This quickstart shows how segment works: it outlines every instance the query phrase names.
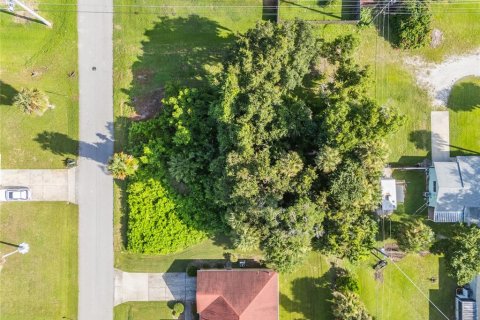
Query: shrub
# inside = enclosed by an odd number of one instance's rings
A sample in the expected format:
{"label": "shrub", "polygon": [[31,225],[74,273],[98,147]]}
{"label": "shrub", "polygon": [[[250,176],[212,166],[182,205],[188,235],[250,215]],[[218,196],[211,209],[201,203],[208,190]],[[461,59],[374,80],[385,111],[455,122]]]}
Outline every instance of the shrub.
{"label": "shrub", "polygon": [[434,240],[434,233],[430,227],[429,227],[420,220],[415,220],[417,221],[405,223],[400,229],[398,235],[398,243],[400,248],[405,251],[414,252],[418,252],[424,250],[428,250],[432,244]]}
{"label": "shrub", "polygon": [[137,181],[129,185],[127,190],[129,210],[127,238],[128,243],[127,247],[131,252],[152,254],[155,253],[166,254],[175,252],[197,243],[205,238],[206,234],[196,228],[194,223],[185,212],[182,203],[163,188],[159,181],[152,179],[145,181]]}
{"label": "shrub", "polygon": [[237,254],[233,253],[231,253],[230,252],[229,257],[230,262],[234,263],[238,262],[238,258]]}
{"label": "shrub", "polygon": [[19,92],[17,93],[13,99],[13,106],[16,107],[21,108],[25,113],[30,114],[34,113],[38,115],[42,115],[47,109],[55,107],[49,103],[48,96],[43,92],[37,89],[32,89],[24,88]]}
{"label": "shrub", "polygon": [[358,24],[359,27],[366,27],[371,25],[372,24],[373,16],[373,8],[367,7],[362,7],[360,13],[360,20]]}
{"label": "shrub", "polygon": [[172,314],[177,317],[183,313],[185,308],[183,303],[179,302],[178,302],[174,304]]}
{"label": "shrub", "polygon": [[138,160],[131,155],[121,152],[114,154],[110,160],[108,165],[108,169],[111,173],[115,179],[123,180],[127,177],[133,175],[137,171],[138,167]]}
{"label": "shrub", "polygon": [[206,263],[205,262],[202,266],[203,269],[210,269],[211,268],[210,264]]}
{"label": "shrub", "polygon": [[187,268],[187,275],[191,277],[196,277],[197,275],[198,267],[192,265]]}
{"label": "shrub", "polygon": [[368,313],[365,307],[358,297],[358,295],[352,292],[333,292],[332,308],[332,312],[335,318],[335,319],[350,320],[372,320],[372,317]]}
{"label": "shrub", "polygon": [[394,33],[394,37],[393,41],[395,46],[405,49],[410,49],[419,48],[425,46],[428,42],[431,29],[431,13],[426,3],[422,0],[406,0],[401,2],[401,7],[398,14],[393,14],[393,20],[392,29]]}
{"label": "shrub", "polygon": [[360,289],[359,283],[358,281],[351,273],[344,269],[339,268],[336,273],[336,279],[335,283],[337,291],[344,292],[350,291],[351,292],[358,293]]}

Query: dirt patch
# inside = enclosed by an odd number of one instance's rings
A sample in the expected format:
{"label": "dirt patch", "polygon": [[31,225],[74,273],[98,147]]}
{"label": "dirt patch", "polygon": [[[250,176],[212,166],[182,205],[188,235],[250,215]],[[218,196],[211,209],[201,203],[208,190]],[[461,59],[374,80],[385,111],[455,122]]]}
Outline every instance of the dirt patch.
{"label": "dirt patch", "polygon": [[375,280],[381,282],[382,284],[384,279],[383,274],[383,269],[379,270],[376,270],[374,274],[374,276]]}
{"label": "dirt patch", "polygon": [[154,75],[154,73],[152,70],[148,69],[138,69],[133,72],[133,76],[134,76],[136,82],[144,85],[150,82]]}
{"label": "dirt patch", "polygon": [[162,107],[162,100],[164,96],[164,88],[159,89],[154,91],[148,94],[138,97],[132,98],[133,106],[136,112],[130,117],[134,120],[138,121],[150,119],[156,116],[160,111]]}
{"label": "dirt patch", "polygon": [[432,30],[431,37],[431,42],[430,44],[432,48],[436,48],[441,45],[441,44],[443,41],[443,32],[440,30],[435,28],[435,29]]}
{"label": "dirt patch", "polygon": [[400,250],[397,244],[386,244],[385,247],[385,253],[395,262],[399,261],[404,258],[406,254],[402,251]]}
{"label": "dirt patch", "polygon": [[450,57],[441,63],[437,64],[427,62],[419,57],[409,58],[405,59],[406,64],[411,67],[415,74],[417,82],[420,86],[426,89],[430,95],[433,101],[433,105],[443,107],[447,105],[448,98],[452,87],[455,83],[462,78],[469,76],[480,76],[480,47],[478,49],[470,53],[463,55]]}

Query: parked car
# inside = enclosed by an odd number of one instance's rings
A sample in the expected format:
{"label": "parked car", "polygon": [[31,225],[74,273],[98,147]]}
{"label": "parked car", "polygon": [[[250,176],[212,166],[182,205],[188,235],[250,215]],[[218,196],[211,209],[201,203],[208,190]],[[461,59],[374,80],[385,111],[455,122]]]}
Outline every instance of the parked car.
{"label": "parked car", "polygon": [[0,189],[0,201],[26,201],[31,199],[31,193],[29,188],[25,187],[16,186],[14,187],[4,187]]}

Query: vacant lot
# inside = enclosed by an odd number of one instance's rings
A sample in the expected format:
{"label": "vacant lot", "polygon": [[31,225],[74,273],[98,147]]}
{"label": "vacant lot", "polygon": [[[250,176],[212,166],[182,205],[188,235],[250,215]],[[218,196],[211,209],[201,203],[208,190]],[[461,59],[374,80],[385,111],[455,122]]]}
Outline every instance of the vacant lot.
{"label": "vacant lot", "polygon": [[[2,156],[2,168],[60,168],[65,155],[77,154],[78,113],[77,50],[76,13],[72,10],[52,10],[51,6],[41,5],[50,1],[43,0],[35,2],[46,18],[54,23],[53,28],[48,28],[41,24],[11,15],[5,12],[0,12],[0,40],[1,44],[0,57],[0,141],[0,152]],[[36,88],[46,92],[55,109],[49,110],[42,116],[27,115],[11,106],[13,97],[21,88]],[[59,0],[60,4],[75,4],[68,0]],[[55,135],[40,135],[45,131],[55,133]],[[17,15],[25,15],[22,11],[17,10]]]}
{"label": "vacant lot", "polygon": [[454,86],[451,92],[448,102],[448,107],[450,111],[450,128],[451,150],[451,155],[476,155],[480,154],[480,78],[476,77],[468,77],[458,81]]}
{"label": "vacant lot", "polygon": [[[215,2],[216,7],[204,7],[214,2],[206,0],[185,2],[185,7],[165,8],[151,8],[141,7],[123,8],[115,16],[115,102],[117,150],[124,149],[126,129],[132,118],[148,118],[160,110],[164,86],[170,81],[182,85],[200,85],[203,78],[218,71],[218,62],[230,40],[233,33],[244,31],[254,25],[255,21],[268,18],[256,0],[242,3],[243,9],[233,6],[226,8],[232,1]],[[402,164],[414,164],[427,157],[430,148],[429,133],[431,107],[427,93],[417,85],[414,76],[403,63],[403,58],[412,53],[393,49],[379,30],[373,27],[359,30],[353,26],[317,25],[318,34],[328,38],[347,33],[356,33],[360,40],[360,49],[357,55],[360,63],[370,65],[371,76],[375,80],[370,89],[379,102],[396,107],[407,117],[405,125],[387,141],[391,149],[390,162]],[[391,264],[384,271],[383,281],[375,281],[372,266],[377,261],[373,258],[369,261],[354,267],[343,261],[336,262],[346,265],[358,274],[362,285],[361,297],[371,313],[379,319],[440,319],[419,291]],[[281,277],[281,319],[329,319],[329,300],[330,295],[328,285],[330,264],[333,260],[312,252],[307,262],[295,272]],[[116,266],[129,271],[182,271],[192,259],[220,259],[228,246],[222,241],[209,240],[176,254],[161,256],[136,255],[122,252],[122,234],[121,229],[125,227],[122,210],[124,194],[122,185],[116,187]],[[399,261],[399,265],[425,293],[439,305],[452,318],[454,282],[446,277],[441,257],[430,255],[424,258],[414,254]],[[407,173],[397,175],[410,185],[404,210],[408,214],[413,213],[423,201],[421,197],[424,175]],[[132,319],[148,319],[162,306],[151,304],[133,304],[115,312],[123,317],[129,309]],[[447,31],[442,55],[465,50],[477,40],[459,49],[449,46],[453,43]],[[315,9],[328,7],[315,1],[290,1]],[[287,6],[298,7],[283,0],[280,15],[284,20]],[[413,53],[423,55],[430,59],[436,58],[427,49]],[[118,4],[147,4],[151,2],[124,0]],[[303,7],[304,12],[310,11],[318,17],[322,14]],[[428,279],[433,276],[440,280],[432,284]],[[171,0],[162,3],[175,4],[179,3]],[[435,21],[448,15],[442,13]],[[461,21],[457,14],[454,19]],[[341,15],[341,10],[333,14]]]}
{"label": "vacant lot", "polygon": [[26,241],[30,246],[30,252],[25,255],[15,254],[8,258],[0,274],[1,281],[0,292],[0,318],[8,320],[40,319],[76,319],[77,313],[78,280],[77,275],[77,207],[61,203],[21,203],[7,204],[0,204],[0,251],[4,254],[15,249],[4,242],[16,244]]}

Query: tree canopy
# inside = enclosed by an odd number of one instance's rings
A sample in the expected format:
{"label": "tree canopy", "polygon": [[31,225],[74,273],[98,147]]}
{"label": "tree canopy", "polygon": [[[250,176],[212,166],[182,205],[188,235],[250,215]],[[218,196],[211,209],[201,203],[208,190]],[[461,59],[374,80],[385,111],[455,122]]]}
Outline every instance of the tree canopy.
{"label": "tree canopy", "polygon": [[310,25],[301,21],[278,24],[262,22],[236,39],[223,62],[223,71],[202,88],[167,88],[162,112],[157,118],[133,125],[130,131],[131,152],[142,161],[137,180],[154,176],[182,197],[197,199],[197,208],[203,208],[205,218],[195,217],[195,221],[230,232],[238,248],[263,248],[268,265],[280,271],[291,270],[311,249],[313,241],[321,249],[352,260],[360,259],[374,243],[376,225],[368,213],[379,201],[379,180],[387,152],[383,139],[401,124],[402,118],[392,109],[379,105],[368,96],[368,69],[355,63],[352,56],[357,40],[351,36],[341,37],[330,42],[315,38]]}
{"label": "tree canopy", "polygon": [[470,227],[464,226],[457,230],[454,236],[450,240],[445,255],[447,270],[450,275],[456,278],[459,284],[462,285],[469,283],[480,271],[480,228],[473,226]]}

